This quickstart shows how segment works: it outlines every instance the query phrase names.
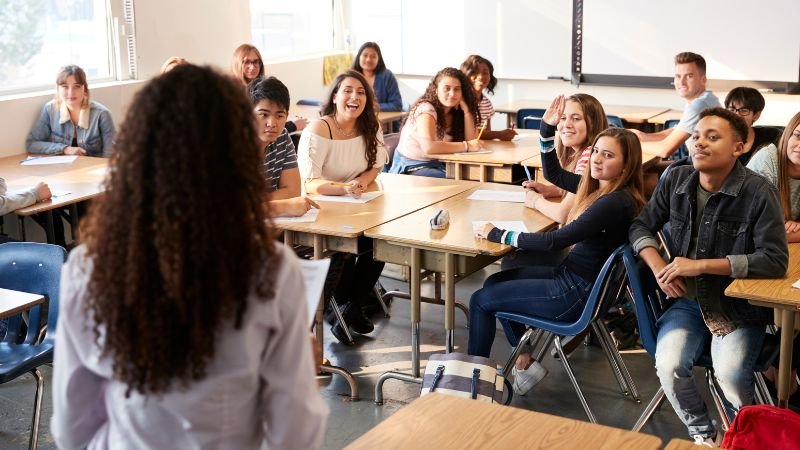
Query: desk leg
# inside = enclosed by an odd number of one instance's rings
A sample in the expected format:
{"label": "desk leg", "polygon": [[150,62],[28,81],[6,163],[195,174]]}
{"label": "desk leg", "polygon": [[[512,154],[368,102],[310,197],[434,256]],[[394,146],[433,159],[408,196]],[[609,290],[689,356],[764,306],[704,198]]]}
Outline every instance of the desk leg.
{"label": "desk leg", "polygon": [[71,232],[73,241],[77,242],[79,235],[79,221],[78,204],[74,203],[70,205],[70,218]]}
{"label": "desk leg", "polygon": [[458,162],[454,162],[453,164],[454,174],[454,179],[457,180],[462,180],[461,166]]}
{"label": "desk leg", "polygon": [[20,237],[22,241],[26,241],[25,219],[25,217],[23,216],[18,216],[18,220],[20,233]]}
{"label": "desk leg", "polygon": [[[342,376],[348,382],[351,392],[350,401],[358,401],[358,385],[353,375],[343,368],[331,365],[325,362],[324,354],[323,335],[324,297],[318,304],[315,319],[315,326],[317,341],[320,348],[320,352],[323,356],[320,372],[335,374]],[[315,260],[323,258],[324,248],[323,235],[314,235],[314,257]]]}
{"label": "desk leg", "polygon": [[[46,235],[46,239],[49,244],[55,244],[54,221],[53,212],[54,211],[50,210],[45,212],[46,225],[45,227]],[[59,216],[58,220],[61,220]]]}
{"label": "desk leg", "polygon": [[420,376],[420,317],[421,295],[421,250],[417,248],[412,247],[410,257],[410,292],[411,308],[410,312],[411,320],[411,355],[412,373],[408,374],[400,372],[392,371],[385,372],[380,375],[375,387],[375,405],[383,405],[383,394],[382,390],[384,382],[388,379],[396,379],[407,382],[411,382],[421,384],[423,379]]}
{"label": "desk leg", "polygon": [[780,353],[778,382],[778,406],[782,408],[787,408],[788,404],[789,390],[791,373],[795,315],[799,313],[788,310],[778,309],[780,319],[781,331]]}
{"label": "desk leg", "polygon": [[480,165],[479,168],[480,172],[479,177],[479,181],[483,183],[487,182],[487,175],[488,167],[484,165]]}
{"label": "desk leg", "polygon": [[445,256],[445,310],[446,352],[451,353],[454,349],[454,321],[455,299],[455,256],[448,252]]}

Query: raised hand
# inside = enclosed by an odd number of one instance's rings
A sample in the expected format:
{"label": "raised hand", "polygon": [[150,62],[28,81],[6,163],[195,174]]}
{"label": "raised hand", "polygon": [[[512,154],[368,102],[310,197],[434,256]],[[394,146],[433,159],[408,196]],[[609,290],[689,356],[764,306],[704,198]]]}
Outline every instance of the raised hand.
{"label": "raised hand", "polygon": [[558,96],[552,101],[550,105],[546,110],[542,118],[544,122],[552,126],[556,126],[564,112],[566,100],[563,94]]}

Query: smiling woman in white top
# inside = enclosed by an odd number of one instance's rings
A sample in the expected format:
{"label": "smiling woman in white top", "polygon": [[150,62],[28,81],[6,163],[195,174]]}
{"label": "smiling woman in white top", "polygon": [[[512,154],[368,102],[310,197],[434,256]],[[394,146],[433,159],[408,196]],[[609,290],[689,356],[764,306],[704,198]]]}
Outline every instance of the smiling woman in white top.
{"label": "smiling woman in white top", "polygon": [[[304,191],[311,194],[360,197],[375,179],[388,159],[375,109],[374,94],[366,79],[358,72],[349,69],[335,79],[321,112],[323,117],[314,121],[303,131],[298,148],[298,164]],[[385,263],[373,261],[371,240],[365,238],[358,244],[363,253],[353,260],[352,256],[338,255],[334,258],[327,285],[336,286],[336,300],[343,305],[346,321],[356,333],[363,334],[371,332],[374,326],[361,310],[372,302],[370,296]],[[342,342],[348,342],[340,323],[335,323],[332,332]]]}

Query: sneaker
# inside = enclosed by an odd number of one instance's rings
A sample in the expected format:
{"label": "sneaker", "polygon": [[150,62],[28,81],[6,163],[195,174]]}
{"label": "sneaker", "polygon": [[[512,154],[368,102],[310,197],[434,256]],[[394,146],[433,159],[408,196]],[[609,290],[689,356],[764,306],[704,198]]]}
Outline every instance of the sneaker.
{"label": "sneaker", "polygon": [[512,367],[512,374],[514,378],[513,385],[514,392],[518,395],[523,396],[535,385],[539,382],[547,375],[548,371],[539,362],[535,361],[526,369],[522,370]]}
{"label": "sneaker", "polygon": [[717,448],[718,446],[716,442],[716,436],[712,437],[706,437],[698,435],[693,436],[695,445],[714,448]]}
{"label": "sneaker", "polygon": [[343,312],[343,316],[352,331],[359,334],[366,334],[370,333],[374,330],[374,326],[372,322],[363,312],[361,308],[348,303]]}

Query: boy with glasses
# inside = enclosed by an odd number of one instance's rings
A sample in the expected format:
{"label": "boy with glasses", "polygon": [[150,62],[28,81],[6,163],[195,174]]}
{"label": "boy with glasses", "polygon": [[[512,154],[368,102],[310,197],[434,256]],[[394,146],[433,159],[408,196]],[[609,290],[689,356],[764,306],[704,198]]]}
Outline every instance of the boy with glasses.
{"label": "boy with glasses", "polygon": [[774,127],[754,127],[754,123],[758,120],[765,106],[765,101],[763,96],[758,90],[748,87],[736,87],[727,94],[724,102],[725,108],[741,116],[747,125],[749,130],[745,146],[745,150],[739,158],[739,160],[743,165],[747,165],[751,158],[758,150],[771,144],[776,144],[781,134],[779,129]]}
{"label": "boy with glasses", "polygon": [[[754,277],[775,278],[784,276],[788,263],[788,251],[782,211],[775,188],[764,178],[746,169],[739,161],[747,134],[747,125],[739,115],[722,108],[710,108],[702,111],[693,135],[693,145],[690,151],[693,167],[679,166],[670,170],[631,227],[629,234],[631,245],[652,271],[661,289],[671,300],[657,323],[656,371],[667,398],[695,441],[701,445],[714,446],[717,433],[692,376],[692,369],[709,344],[715,376],[724,396],[723,403],[731,421],[740,408],[753,402],[754,394],[753,368],[764,340],[765,327],[773,318],[770,310],[724,296],[724,291],[734,278]],[[671,233],[673,261],[665,261],[659,252],[655,235],[667,222]]]}

